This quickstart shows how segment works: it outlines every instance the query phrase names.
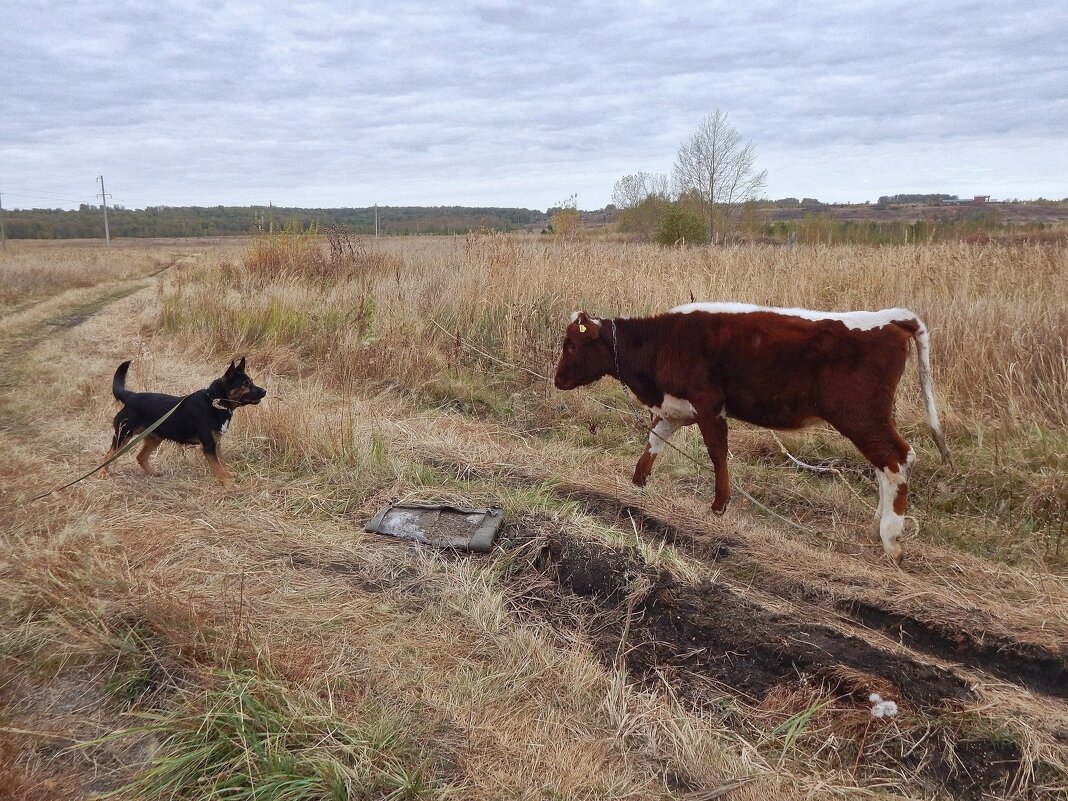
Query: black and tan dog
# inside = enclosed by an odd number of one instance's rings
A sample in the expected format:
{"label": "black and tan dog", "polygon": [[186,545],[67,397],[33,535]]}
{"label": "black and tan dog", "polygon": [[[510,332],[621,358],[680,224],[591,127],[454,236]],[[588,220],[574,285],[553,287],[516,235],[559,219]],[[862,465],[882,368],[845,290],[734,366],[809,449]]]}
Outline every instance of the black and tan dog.
{"label": "black and tan dog", "polygon": [[[232,362],[221,377],[214,380],[206,389],[195,392],[182,398],[162,393],[134,392],[124,388],[131,361],[126,361],[119,365],[113,379],[113,395],[123,406],[112,421],[115,431],[108,459],[127,442],[162,417],[181,400],[181,404],[168,419],[145,438],[137,460],[146,473],[153,476],[161,475],[150,466],[149,458],[165,439],[188,445],[200,445],[213,473],[224,486],[230,486],[230,478],[219,452],[219,440],[229,427],[235,409],[241,406],[258,404],[266,395],[266,390],[255,385],[245,371],[245,357],[236,363]],[[102,477],[107,475],[106,465],[101,472]]]}

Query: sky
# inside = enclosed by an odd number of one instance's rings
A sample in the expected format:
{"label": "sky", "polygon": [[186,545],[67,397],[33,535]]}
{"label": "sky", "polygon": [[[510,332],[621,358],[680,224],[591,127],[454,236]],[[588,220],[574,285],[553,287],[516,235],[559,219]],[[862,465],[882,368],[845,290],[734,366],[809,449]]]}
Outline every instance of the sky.
{"label": "sky", "polygon": [[768,170],[766,197],[814,197],[827,202],[859,202],[897,193],[991,194],[995,199],[1068,197],[1068,2],[871,2],[852,0],[805,4],[757,2],[510,2],[286,2],[74,2],[3,0],[0,29],[0,191],[5,208],[70,207],[93,200],[103,174],[110,201],[122,205],[273,205],[284,206],[454,205],[550,208],[574,196],[579,208],[596,210],[611,201],[614,183],[628,172],[670,172],[680,146],[717,107],[757,152],[757,167]]}

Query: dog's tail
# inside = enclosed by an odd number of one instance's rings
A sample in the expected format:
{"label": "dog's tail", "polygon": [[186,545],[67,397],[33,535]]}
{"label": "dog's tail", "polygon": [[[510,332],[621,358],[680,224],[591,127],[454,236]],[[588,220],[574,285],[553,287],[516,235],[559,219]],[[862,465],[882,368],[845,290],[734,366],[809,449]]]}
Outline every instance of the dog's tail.
{"label": "dog's tail", "polygon": [[121,363],[114,374],[112,388],[114,397],[120,402],[125,402],[132,393],[125,388],[126,376],[132,361],[128,360]]}

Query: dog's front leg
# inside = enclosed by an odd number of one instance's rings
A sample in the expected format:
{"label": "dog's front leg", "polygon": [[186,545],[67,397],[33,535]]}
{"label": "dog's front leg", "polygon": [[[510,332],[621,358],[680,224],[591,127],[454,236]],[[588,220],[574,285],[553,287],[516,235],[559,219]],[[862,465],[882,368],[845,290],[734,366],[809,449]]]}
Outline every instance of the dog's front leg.
{"label": "dog's front leg", "polygon": [[104,458],[105,463],[99,471],[99,477],[103,479],[108,478],[110,465],[108,463],[124,444],[128,440],[130,435],[124,433],[125,423],[116,422],[115,427],[110,448]]}

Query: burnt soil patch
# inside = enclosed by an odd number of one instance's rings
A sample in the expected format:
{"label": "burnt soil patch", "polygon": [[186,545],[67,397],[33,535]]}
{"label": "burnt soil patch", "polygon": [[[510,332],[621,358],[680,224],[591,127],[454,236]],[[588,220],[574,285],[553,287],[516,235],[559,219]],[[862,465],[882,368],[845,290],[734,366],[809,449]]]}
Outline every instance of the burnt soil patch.
{"label": "burnt soil patch", "polygon": [[[980,739],[959,740],[949,748],[934,751],[923,766],[924,772],[944,787],[951,795],[964,801],[980,801],[985,798],[1003,797],[1020,771],[1022,756],[1020,747],[1014,742],[1006,740]],[[907,764],[913,762],[911,756],[901,760]]]}
{"label": "burnt soil patch", "polygon": [[[952,671],[903,655],[813,621],[769,609],[718,583],[685,584],[666,571],[653,568],[632,552],[575,539],[562,532],[540,537],[519,532],[513,538],[513,607],[522,616],[536,616],[563,630],[581,631],[600,660],[609,665],[624,664],[633,680],[654,686],[667,679],[680,697],[698,706],[707,701],[699,687],[703,678],[759,703],[774,689],[818,682],[828,690],[854,699],[858,707],[868,706],[867,694],[874,691],[898,701],[905,714],[957,708],[975,700],[965,681]],[[980,737],[956,739],[943,730],[937,750],[905,748],[893,759],[937,783],[947,794],[970,801],[997,787],[1008,788],[1021,771],[1022,753],[1016,742]]]}
{"label": "burnt soil patch", "polygon": [[[943,668],[919,662],[831,628],[764,608],[720,584],[707,582],[697,585],[682,584],[669,571],[656,571],[629,552],[578,541],[560,534],[551,536],[534,556],[531,566],[557,586],[539,598],[524,598],[555,622],[590,630],[596,652],[612,663],[621,653],[630,673],[640,679],[652,678],[666,667],[703,676],[759,701],[773,687],[798,681],[803,676],[816,678],[834,686],[842,686],[842,676],[868,675],[872,685],[849,687],[865,697],[870,690],[896,691],[895,697],[920,708],[929,709],[974,700],[964,680]],[[560,598],[560,593],[587,601],[587,613],[597,621],[586,627],[576,618],[576,608]]]}
{"label": "burnt soil patch", "polygon": [[[884,608],[872,602],[833,596],[804,583],[778,575],[775,581],[763,583],[763,589],[786,600],[810,603],[844,615],[867,627],[881,632],[915,651],[982,670],[1004,680],[1052,697],[1068,698],[1068,646],[1055,651],[1040,644],[1018,640],[996,632],[996,626],[984,626],[981,620],[973,619],[968,628],[950,628],[942,621],[922,619]],[[731,571],[731,560],[737,562],[743,545],[728,536],[699,536],[608,494],[565,486],[558,488],[561,493],[583,502],[590,512],[609,522],[628,528],[632,520],[640,534],[656,537],[703,560],[715,562],[726,560],[725,569]]]}

